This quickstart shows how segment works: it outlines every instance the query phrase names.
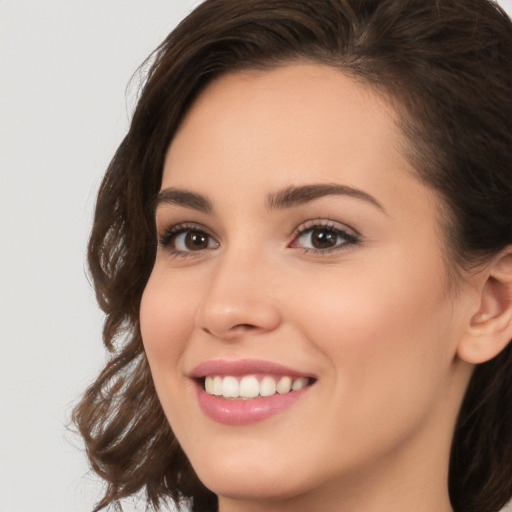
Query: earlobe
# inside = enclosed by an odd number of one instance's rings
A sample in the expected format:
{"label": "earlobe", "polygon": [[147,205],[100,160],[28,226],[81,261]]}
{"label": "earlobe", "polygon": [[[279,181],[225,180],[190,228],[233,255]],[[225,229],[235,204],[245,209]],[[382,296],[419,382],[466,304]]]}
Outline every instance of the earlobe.
{"label": "earlobe", "polygon": [[471,317],[466,334],[460,342],[458,349],[458,354],[461,359],[472,364],[480,364],[493,358],[501,352],[512,339],[512,246],[508,246],[489,262],[485,269],[486,278],[481,289],[479,308]]}

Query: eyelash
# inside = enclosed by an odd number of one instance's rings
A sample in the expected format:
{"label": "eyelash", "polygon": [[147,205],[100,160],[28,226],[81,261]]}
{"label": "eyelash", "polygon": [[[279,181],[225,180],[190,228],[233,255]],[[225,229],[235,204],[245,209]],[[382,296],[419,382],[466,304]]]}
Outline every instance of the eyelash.
{"label": "eyelash", "polygon": [[164,248],[168,248],[172,257],[189,257],[194,256],[198,253],[203,252],[202,250],[194,251],[183,251],[168,247],[179,235],[190,232],[196,232],[204,235],[214,241],[214,237],[203,227],[197,224],[181,223],[167,228],[159,239],[159,245]]}
{"label": "eyelash", "polygon": [[[323,254],[344,250],[359,243],[359,236],[348,232],[348,231],[336,225],[333,221],[327,220],[311,220],[296,228],[292,235],[291,240],[287,246],[292,247],[301,248],[294,244],[303,236],[316,230],[329,232],[336,236],[336,244],[340,237],[344,240],[342,244],[322,249],[314,248],[302,248],[305,254],[314,254],[325,255]],[[159,239],[159,245],[164,248],[168,248],[172,257],[190,257],[198,255],[206,250],[211,249],[210,247],[204,249],[184,251],[168,247],[179,235],[190,232],[195,232],[206,236],[210,241],[214,240],[217,246],[219,245],[211,234],[203,227],[197,224],[181,223],[166,229]]]}
{"label": "eyelash", "polygon": [[327,253],[344,250],[359,243],[359,236],[348,232],[348,231],[336,225],[333,221],[327,220],[311,220],[303,224],[296,229],[292,236],[292,241],[289,245],[294,248],[295,242],[308,233],[312,233],[317,230],[329,232],[336,236],[336,240],[341,237],[345,241],[340,245],[336,245],[332,247],[323,249],[307,248],[302,248],[306,254],[319,254],[323,255]]}

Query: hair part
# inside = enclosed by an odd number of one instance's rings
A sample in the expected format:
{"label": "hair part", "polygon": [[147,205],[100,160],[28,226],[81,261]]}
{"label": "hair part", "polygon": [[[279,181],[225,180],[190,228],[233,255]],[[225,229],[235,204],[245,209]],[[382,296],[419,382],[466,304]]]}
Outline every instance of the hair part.
{"label": "hair part", "polygon": [[[214,510],[217,497],[201,484],[171,430],[158,401],[143,348],[139,322],[140,300],[153,266],[157,246],[152,205],[159,190],[165,154],[182,119],[195,98],[216,77],[245,69],[267,69],[300,59],[332,66],[385,96],[396,110],[398,123],[404,135],[404,150],[421,180],[436,191],[443,201],[443,232],[447,247],[447,258],[455,269],[469,268],[512,243],[512,22],[497,4],[486,0],[249,0],[206,0],[184,19],[155,52],[129,130],[109,166],[98,194],[95,218],[88,249],[88,261],[99,304],[106,316],[102,338],[112,358],[74,410],[73,419],[84,439],[92,468],[109,484],[105,495],[95,508],[95,512],[143,489],[148,503],[156,509],[162,500],[189,501],[194,512]],[[512,496],[512,350],[510,346],[494,359],[476,368],[460,412],[451,454],[449,488],[455,512],[498,512]]]}

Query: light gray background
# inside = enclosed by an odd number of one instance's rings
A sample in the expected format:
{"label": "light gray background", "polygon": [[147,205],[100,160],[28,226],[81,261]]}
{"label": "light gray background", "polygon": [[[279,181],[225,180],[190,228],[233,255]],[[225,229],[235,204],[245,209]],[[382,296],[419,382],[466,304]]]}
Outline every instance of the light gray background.
{"label": "light gray background", "polygon": [[78,448],[81,442],[66,430],[71,406],[105,361],[100,339],[101,317],[85,274],[84,258],[97,188],[104,170],[126,131],[136,89],[126,97],[126,87],[134,71],[196,2],[180,0],[2,0],[0,5],[0,341],[0,512],[89,512],[100,496],[101,484],[88,471],[84,455]]}
{"label": "light gray background", "polygon": [[[0,405],[0,512],[89,512],[100,496],[101,484],[88,470],[79,440],[67,431],[71,406],[105,361],[100,339],[101,317],[85,274],[84,256],[96,190],[107,164],[126,131],[134,96],[125,90],[133,72],[170,30],[200,0],[0,0]],[[504,0],[500,3],[512,14],[512,0]]]}

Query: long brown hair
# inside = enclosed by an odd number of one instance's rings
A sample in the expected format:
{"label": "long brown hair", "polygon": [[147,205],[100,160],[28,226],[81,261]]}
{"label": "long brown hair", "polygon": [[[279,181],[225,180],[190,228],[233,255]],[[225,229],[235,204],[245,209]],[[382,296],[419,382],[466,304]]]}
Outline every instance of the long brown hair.
{"label": "long brown hair", "polygon": [[[160,186],[164,155],[183,116],[200,91],[217,76],[241,69],[254,68],[268,69],[289,61],[306,60],[330,65],[383,93],[395,107],[407,142],[406,151],[421,179],[436,190],[446,206],[445,224],[447,259],[460,268],[498,251],[512,242],[512,22],[497,5],[487,0],[205,0],[166,39],[155,52],[129,130],[109,166],[98,194],[95,218],[88,250],[88,261],[99,304],[106,315],[103,337],[112,358],[75,408],[73,418],[83,437],[92,467],[109,485],[95,511],[144,489],[148,503],[157,508],[161,500],[188,501],[195,512],[216,509],[216,498],[198,479],[175,438],[158,401],[143,348],[139,324],[140,299],[153,265],[157,246],[152,205]],[[510,345],[495,359],[476,368],[460,412],[452,447],[449,482],[451,501],[455,512],[491,512],[500,510],[512,495],[512,350]]]}

